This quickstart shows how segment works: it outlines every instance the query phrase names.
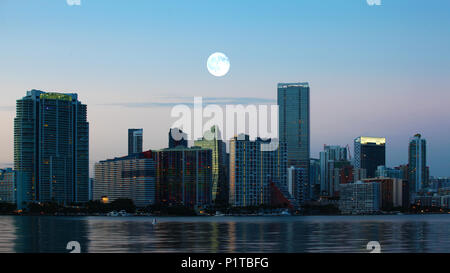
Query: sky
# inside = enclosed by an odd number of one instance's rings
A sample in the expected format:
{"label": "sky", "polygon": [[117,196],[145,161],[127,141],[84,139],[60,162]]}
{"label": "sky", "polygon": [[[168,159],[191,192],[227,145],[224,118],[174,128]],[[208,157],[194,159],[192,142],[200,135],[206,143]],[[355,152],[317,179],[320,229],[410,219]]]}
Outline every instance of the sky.
{"label": "sky", "polygon": [[[174,119],[170,117],[171,105],[178,102],[193,102],[193,96],[201,96],[212,101],[226,99],[235,103],[260,103],[276,101],[277,82],[309,82],[311,89],[311,156],[316,158],[325,145],[349,145],[353,151],[353,139],[361,135],[387,137],[387,166],[394,166],[407,163],[408,139],[418,132],[427,140],[430,171],[433,176],[450,176],[450,15],[450,0],[381,0],[381,5],[368,5],[366,0],[295,0],[291,1],[237,0],[220,1],[208,0],[136,0],[130,1],[108,0],[80,0],[82,5],[68,5],[66,0],[0,0],[0,167],[10,166],[13,161],[13,121],[15,114],[15,101],[32,89],[56,92],[76,92],[82,102],[87,104],[90,127],[90,163],[127,154],[127,128],[144,128],[144,149],[159,149],[167,146],[167,134]],[[229,58],[232,67],[227,75],[219,78],[208,73],[206,61],[213,52],[224,52]]]}

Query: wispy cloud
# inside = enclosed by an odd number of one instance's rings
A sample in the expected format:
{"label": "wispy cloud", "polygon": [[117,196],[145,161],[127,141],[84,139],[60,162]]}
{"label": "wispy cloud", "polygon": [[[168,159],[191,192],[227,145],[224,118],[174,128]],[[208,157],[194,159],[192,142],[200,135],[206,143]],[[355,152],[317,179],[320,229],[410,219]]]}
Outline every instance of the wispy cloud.
{"label": "wispy cloud", "polygon": [[[99,104],[105,106],[118,106],[130,108],[153,108],[160,107],[164,108],[171,107],[182,104],[193,108],[194,98],[192,97],[156,97],[155,101],[147,102],[125,102],[115,103]],[[204,105],[212,104],[221,105],[234,105],[241,104],[245,105],[250,104],[275,104],[277,100],[273,99],[264,98],[244,97],[203,97],[202,99]]]}

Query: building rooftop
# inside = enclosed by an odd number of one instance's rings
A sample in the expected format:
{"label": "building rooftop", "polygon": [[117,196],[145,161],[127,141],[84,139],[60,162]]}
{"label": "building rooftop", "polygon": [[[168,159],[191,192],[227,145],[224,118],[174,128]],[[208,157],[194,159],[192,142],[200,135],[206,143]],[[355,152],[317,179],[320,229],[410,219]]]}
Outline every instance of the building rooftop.
{"label": "building rooftop", "polygon": [[309,87],[309,83],[307,82],[300,82],[296,83],[278,83],[278,88],[282,88],[295,87]]}
{"label": "building rooftop", "polygon": [[371,137],[361,136],[357,138],[356,137],[355,142],[358,142],[362,144],[370,144],[370,143],[378,145],[384,145],[386,142],[386,138],[380,137]]}

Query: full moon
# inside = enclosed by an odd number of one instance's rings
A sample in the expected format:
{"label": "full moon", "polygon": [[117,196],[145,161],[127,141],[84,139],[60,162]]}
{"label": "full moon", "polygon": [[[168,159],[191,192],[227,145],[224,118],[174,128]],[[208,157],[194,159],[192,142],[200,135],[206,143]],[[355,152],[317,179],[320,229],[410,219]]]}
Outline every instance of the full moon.
{"label": "full moon", "polygon": [[227,74],[230,68],[230,63],[228,58],[225,54],[218,52],[216,52],[209,56],[207,63],[207,67],[209,72],[213,75],[217,77],[221,77]]}

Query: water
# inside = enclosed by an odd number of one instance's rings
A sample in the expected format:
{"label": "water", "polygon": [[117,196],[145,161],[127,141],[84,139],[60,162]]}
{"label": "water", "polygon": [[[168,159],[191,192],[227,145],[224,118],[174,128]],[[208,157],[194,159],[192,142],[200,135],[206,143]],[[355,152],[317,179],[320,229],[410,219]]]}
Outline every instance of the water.
{"label": "water", "polygon": [[384,216],[346,216],[270,217],[157,217],[157,225],[152,225],[153,217],[44,217],[22,216],[0,216],[0,252],[69,252],[66,248],[68,241],[79,241],[82,252],[258,252],[368,252],[366,246],[369,241],[380,241],[382,252],[441,252],[450,253],[450,214],[446,215],[406,215]]}

